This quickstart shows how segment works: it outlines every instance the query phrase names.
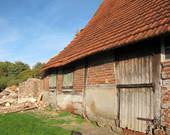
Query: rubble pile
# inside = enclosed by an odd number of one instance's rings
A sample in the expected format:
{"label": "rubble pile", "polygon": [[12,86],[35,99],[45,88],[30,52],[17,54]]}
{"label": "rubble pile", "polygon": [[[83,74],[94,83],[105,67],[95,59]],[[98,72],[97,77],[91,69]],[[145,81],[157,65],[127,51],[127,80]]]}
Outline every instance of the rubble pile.
{"label": "rubble pile", "polygon": [[0,107],[6,106],[7,107],[12,105],[16,105],[18,102],[18,88],[15,86],[11,86],[13,87],[9,87],[5,89],[5,90],[0,93]]}
{"label": "rubble pile", "polygon": [[41,80],[35,78],[31,78],[24,82],[19,84],[18,95],[18,99],[19,103],[22,103],[28,101],[32,102],[36,102],[37,97],[40,95],[41,91],[40,85],[41,81]]}
{"label": "rubble pile", "polygon": [[41,80],[32,78],[33,79],[28,79],[28,80],[20,84],[19,87],[15,86],[9,87],[4,90],[0,93],[0,114],[4,113],[15,112],[28,110],[36,108],[40,108],[39,109],[45,106],[42,101],[42,96],[40,88],[40,81]]}

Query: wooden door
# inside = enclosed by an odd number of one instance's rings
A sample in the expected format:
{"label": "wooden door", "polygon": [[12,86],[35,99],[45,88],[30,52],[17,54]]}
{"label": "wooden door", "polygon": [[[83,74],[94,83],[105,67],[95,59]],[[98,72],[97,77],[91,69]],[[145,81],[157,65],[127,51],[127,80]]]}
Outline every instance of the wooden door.
{"label": "wooden door", "polygon": [[119,56],[120,59],[118,61],[116,65],[117,77],[117,87],[119,91],[119,111],[120,127],[142,132],[146,132],[145,131],[147,127],[147,122],[142,120],[138,120],[141,118],[148,119],[153,119],[154,115],[154,100],[153,102],[154,96],[154,91],[153,74],[153,70],[152,72],[153,66],[154,66],[152,61],[153,57],[152,55],[145,55],[143,56],[136,53],[133,56],[133,52],[131,52],[131,57],[125,57],[128,55]]}

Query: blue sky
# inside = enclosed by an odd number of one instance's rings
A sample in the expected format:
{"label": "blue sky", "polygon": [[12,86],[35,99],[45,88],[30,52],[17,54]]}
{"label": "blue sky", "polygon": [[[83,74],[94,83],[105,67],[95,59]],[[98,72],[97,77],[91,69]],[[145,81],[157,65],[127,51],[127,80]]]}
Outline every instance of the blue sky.
{"label": "blue sky", "polygon": [[76,32],[85,26],[89,20],[93,15],[96,11],[100,4],[101,4],[102,0],[0,0],[0,61],[12,61],[10,62],[18,61],[22,61],[32,66],[37,62],[45,62],[51,57],[55,55],[65,47],[73,38]]}

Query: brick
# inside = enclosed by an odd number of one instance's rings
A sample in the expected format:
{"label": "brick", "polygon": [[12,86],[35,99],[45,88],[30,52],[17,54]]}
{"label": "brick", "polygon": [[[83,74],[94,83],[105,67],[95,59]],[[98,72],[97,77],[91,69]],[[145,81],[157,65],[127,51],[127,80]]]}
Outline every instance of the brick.
{"label": "brick", "polygon": [[113,84],[115,83],[115,79],[114,64],[112,55],[108,54],[109,55],[103,55],[105,56],[101,55],[102,56],[97,55],[93,56],[90,61],[89,64],[88,68],[87,81],[87,85],[105,84]]}
{"label": "brick", "polygon": [[74,71],[74,79],[73,86],[74,90],[78,92],[82,92],[82,91],[84,87],[84,70],[85,72],[84,64],[81,65],[81,62],[79,67],[78,65]]}

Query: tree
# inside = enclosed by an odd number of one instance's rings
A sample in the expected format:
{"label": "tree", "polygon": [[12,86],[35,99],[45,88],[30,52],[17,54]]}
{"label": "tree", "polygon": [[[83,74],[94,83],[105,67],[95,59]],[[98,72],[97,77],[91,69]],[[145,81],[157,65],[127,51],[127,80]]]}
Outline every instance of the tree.
{"label": "tree", "polygon": [[0,77],[7,76],[8,74],[8,68],[9,62],[0,62]]}
{"label": "tree", "polygon": [[24,63],[20,61],[18,61],[14,63],[8,62],[0,62],[0,90],[4,89],[8,86],[15,85],[17,85],[22,82],[28,79],[28,78],[32,78],[32,77],[36,78],[40,78],[41,74],[40,75],[40,70],[43,65],[44,64],[39,62],[34,65],[32,69],[30,69],[29,65]]}
{"label": "tree", "polygon": [[20,73],[17,77],[17,78],[19,81],[19,83],[25,81],[29,78],[32,78],[33,77],[33,73],[31,69],[26,69],[28,70],[25,70],[21,72]]}
{"label": "tree", "polygon": [[7,76],[16,76],[21,72],[25,70],[26,70],[30,69],[29,65],[26,64],[22,62],[18,61],[14,63],[7,62],[3,63],[6,64],[6,67],[5,67],[7,71]]}
{"label": "tree", "polygon": [[0,91],[1,91],[7,87],[8,78],[6,77],[1,77],[0,80]]}
{"label": "tree", "polygon": [[44,63],[37,62],[33,67],[32,69],[33,75],[33,77],[37,78],[41,78],[41,74],[40,71],[42,67],[44,64]]}
{"label": "tree", "polygon": [[30,69],[29,65],[26,64],[22,62],[18,61],[16,63],[15,61],[14,68],[14,72],[12,72],[16,75],[17,75],[23,71]]}

